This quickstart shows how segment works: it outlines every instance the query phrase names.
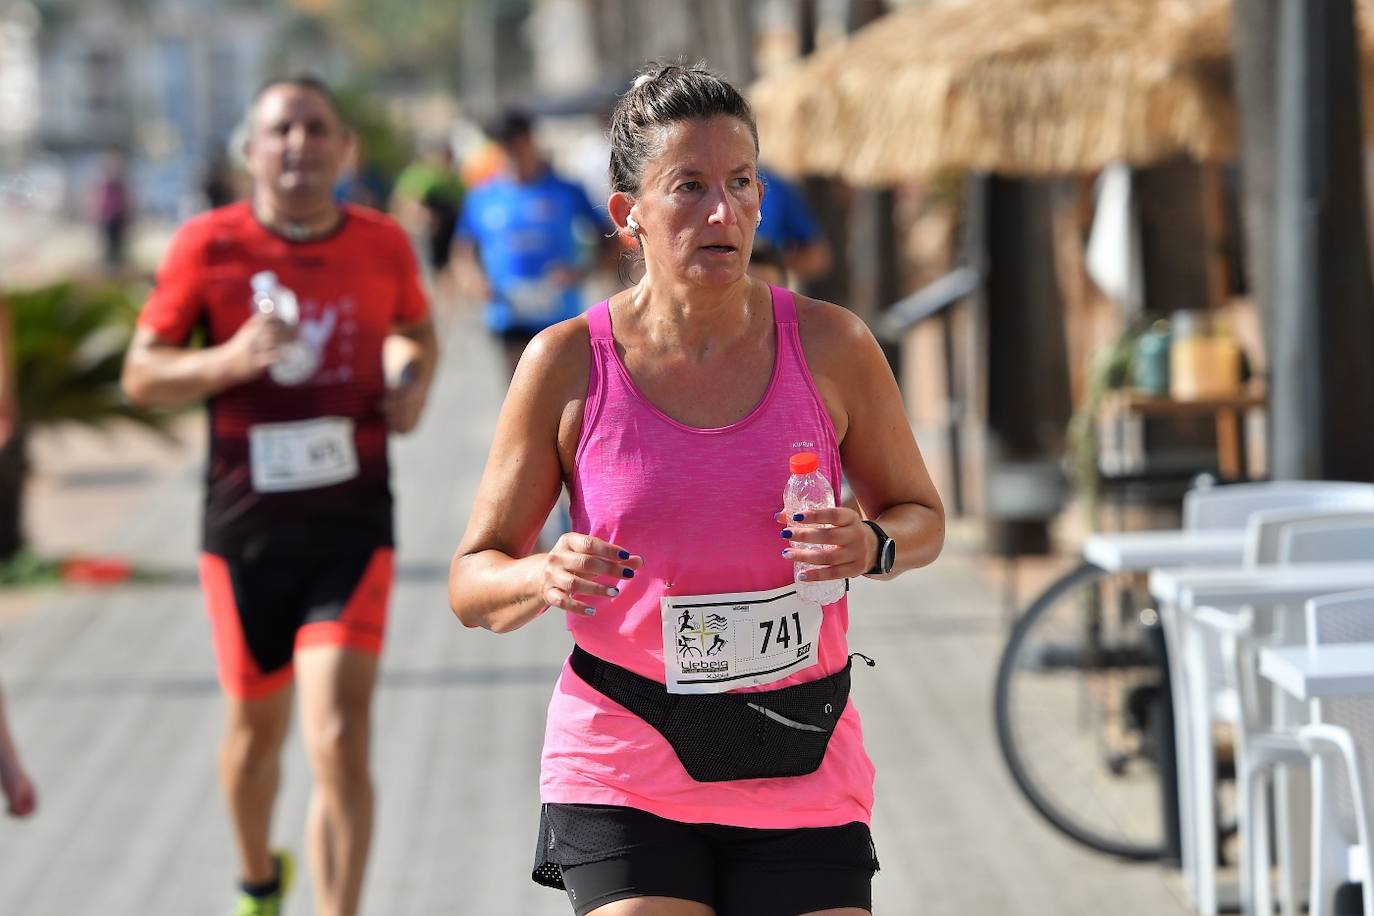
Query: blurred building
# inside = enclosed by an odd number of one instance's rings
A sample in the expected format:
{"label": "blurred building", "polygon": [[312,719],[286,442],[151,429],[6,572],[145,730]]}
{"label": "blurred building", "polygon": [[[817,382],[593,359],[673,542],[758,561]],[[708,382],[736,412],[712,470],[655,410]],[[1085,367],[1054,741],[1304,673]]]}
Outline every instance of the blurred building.
{"label": "blurred building", "polygon": [[119,0],[38,0],[37,59],[38,108],[37,145],[68,163],[74,188],[79,189],[94,157],[103,150],[117,149],[126,153],[133,164],[139,209],[174,216],[188,209],[186,197],[208,159],[224,151],[256,86],[270,73],[298,68],[329,75],[342,69],[341,54],[326,34],[281,5],[240,0],[151,0],[137,5]]}
{"label": "blurred building", "polygon": [[22,160],[37,141],[40,108],[38,52],[37,42],[40,17],[36,8],[28,2],[0,3],[0,164],[12,165]]}

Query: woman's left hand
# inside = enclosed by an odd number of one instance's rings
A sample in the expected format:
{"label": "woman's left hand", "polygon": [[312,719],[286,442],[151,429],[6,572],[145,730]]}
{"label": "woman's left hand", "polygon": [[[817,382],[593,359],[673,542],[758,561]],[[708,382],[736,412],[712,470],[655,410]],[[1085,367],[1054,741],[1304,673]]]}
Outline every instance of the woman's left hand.
{"label": "woman's left hand", "polygon": [[[820,581],[860,577],[872,567],[877,548],[877,537],[858,512],[844,506],[829,508],[805,510],[800,517],[779,512],[774,519],[783,526],[781,537],[802,546],[784,545],[783,556],[788,560],[810,564],[819,568],[804,571],[801,576],[804,581]],[[826,524],[831,527],[813,527]]]}

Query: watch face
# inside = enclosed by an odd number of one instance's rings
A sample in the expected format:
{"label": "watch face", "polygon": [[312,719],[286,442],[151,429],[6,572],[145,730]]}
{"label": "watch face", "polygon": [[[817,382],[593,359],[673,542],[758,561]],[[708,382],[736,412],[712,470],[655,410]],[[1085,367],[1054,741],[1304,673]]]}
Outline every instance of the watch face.
{"label": "watch face", "polygon": [[880,563],[881,572],[885,574],[890,572],[895,562],[895,540],[889,539],[884,542],[881,552]]}

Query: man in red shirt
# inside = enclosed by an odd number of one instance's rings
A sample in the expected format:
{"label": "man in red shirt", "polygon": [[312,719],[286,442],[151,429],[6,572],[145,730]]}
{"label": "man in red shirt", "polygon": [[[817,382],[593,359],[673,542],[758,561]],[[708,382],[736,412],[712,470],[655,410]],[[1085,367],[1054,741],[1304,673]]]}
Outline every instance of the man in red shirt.
{"label": "man in red shirt", "polygon": [[[349,916],[357,911],[373,816],[368,758],[369,714],[391,585],[393,535],[386,434],[412,430],[423,408],[436,360],[436,341],[408,239],[390,218],[363,207],[336,204],[331,192],[353,142],[324,83],[305,77],[273,81],[258,92],[250,109],[246,159],[254,184],[252,199],[213,210],[186,223],[172,241],[126,360],[122,385],[131,402],[170,407],[208,399],[211,430],[201,574],[229,716],[219,764],[243,872],[237,916],[278,915],[291,877],[291,856],[270,848],[269,831],[295,682],[300,686],[303,731],[315,781],[306,833],[318,914]],[[187,346],[195,330],[203,331],[204,346]]]}

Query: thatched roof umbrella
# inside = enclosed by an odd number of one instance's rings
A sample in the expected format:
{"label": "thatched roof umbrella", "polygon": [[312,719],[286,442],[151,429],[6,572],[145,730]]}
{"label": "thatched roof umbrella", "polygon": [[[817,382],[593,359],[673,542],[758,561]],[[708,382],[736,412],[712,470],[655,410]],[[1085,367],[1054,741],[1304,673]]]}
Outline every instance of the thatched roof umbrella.
{"label": "thatched roof umbrella", "polygon": [[953,168],[1009,174],[1057,174],[1093,171],[1116,159],[1142,165],[1183,153],[1201,162],[1233,158],[1237,146],[1236,111],[1231,89],[1229,0],[978,0],[968,4],[924,6],[893,12],[848,38],[757,82],[749,92],[758,117],[765,160],[784,171],[837,175],[859,184],[887,184]]}

